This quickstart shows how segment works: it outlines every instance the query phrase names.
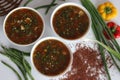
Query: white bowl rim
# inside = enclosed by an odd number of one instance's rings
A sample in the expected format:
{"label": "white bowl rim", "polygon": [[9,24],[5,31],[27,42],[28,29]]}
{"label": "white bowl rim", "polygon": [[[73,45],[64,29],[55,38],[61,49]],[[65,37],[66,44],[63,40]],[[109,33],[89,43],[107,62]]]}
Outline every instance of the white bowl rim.
{"label": "white bowl rim", "polygon": [[[92,22],[90,14],[85,7],[80,4],[79,4],[72,2],[67,2],[63,3],[56,7],[52,13],[50,19],[50,25],[52,29],[52,30],[56,36],[66,41],[77,41],[84,37],[89,31],[91,26]],[[70,6],[69,5],[75,6],[82,9],[87,15],[89,20],[89,25],[87,30],[84,35],[83,35],[80,37],[76,39],[66,39],[58,35],[54,29],[53,24],[52,20],[53,22],[53,18],[56,12],[60,9],[66,6]]]}
{"label": "white bowl rim", "polygon": [[[62,75],[63,74],[65,74],[68,70],[69,72],[69,70],[71,67],[73,60],[73,55],[71,50],[69,46],[63,41],[59,38],[55,37],[45,37],[41,39],[36,43],[35,43],[31,50],[30,59],[33,67],[37,72],[43,76],[44,76],[48,78],[56,78]],[[57,75],[53,76],[46,75],[37,70],[37,69],[34,64],[33,59],[33,54],[36,47],[42,42],[46,40],[50,40],[48,39],[53,39],[61,42],[67,47],[70,52],[70,61],[68,67],[61,73]]]}
{"label": "white bowl rim", "polygon": [[[19,46],[29,46],[34,44],[43,36],[45,29],[45,24],[43,16],[40,14],[42,13],[40,13],[36,10],[34,8],[28,7],[18,7],[14,9],[8,13],[4,20],[3,24],[3,28],[4,34],[8,40],[10,42],[14,45]],[[21,9],[26,9],[31,10],[38,14],[41,19],[42,19],[43,25],[43,29],[41,34],[38,39],[37,38],[34,42],[27,44],[19,44],[12,41],[7,35],[5,29],[5,25],[6,21],[10,15],[14,12],[18,10],[20,10]]]}

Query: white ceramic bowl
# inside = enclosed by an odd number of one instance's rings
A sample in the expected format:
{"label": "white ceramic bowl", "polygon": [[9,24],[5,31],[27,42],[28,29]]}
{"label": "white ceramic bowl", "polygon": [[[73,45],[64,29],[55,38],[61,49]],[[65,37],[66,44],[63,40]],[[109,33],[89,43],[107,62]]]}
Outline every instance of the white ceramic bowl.
{"label": "white ceramic bowl", "polygon": [[[19,46],[27,46],[32,45],[40,38],[41,38],[44,32],[45,24],[44,25],[44,20],[41,14],[36,10],[32,8],[28,7],[19,7],[14,9],[9,13],[8,14],[5,18],[3,25],[3,30],[6,37],[12,44]],[[20,9],[25,9],[30,10],[36,13],[41,19],[43,24],[43,28],[41,34],[37,39],[30,43],[24,44],[20,44],[13,41],[9,38],[6,32],[5,26],[6,22],[9,17],[10,16],[12,16],[10,15],[18,10],[22,10]]]}
{"label": "white ceramic bowl", "polygon": [[[91,18],[89,13],[86,8],[85,8],[81,5],[76,3],[70,2],[66,2],[68,3],[64,3],[62,4],[57,7],[56,8],[53,12],[50,19],[50,24],[53,31],[56,35],[57,36],[64,40],[71,41],[75,41],[80,39],[88,33],[90,29],[91,25]],[[60,36],[55,30],[53,24],[54,14],[55,16],[56,12],[62,8],[66,7],[64,6],[75,6],[81,9],[85,12],[88,17],[89,21],[88,29],[86,31],[81,37],[74,39],[67,39]],[[59,29],[58,28],[58,30],[59,30]]]}
{"label": "white ceramic bowl", "polygon": [[[70,48],[65,44],[67,43],[64,43],[61,39],[53,37],[47,37],[40,39],[33,47],[31,51],[31,57],[30,55],[31,59],[31,62],[33,67],[34,67],[38,74],[39,74],[47,78],[58,78],[58,77],[63,75],[64,74],[68,71],[70,70],[72,63],[73,59],[73,55]],[[55,75],[48,75],[44,74],[37,69],[34,63],[33,58],[34,51],[35,51],[37,46],[43,42],[47,40],[56,40],[62,43],[66,46],[70,53],[70,59],[69,63],[67,67],[64,71],[59,74]]]}

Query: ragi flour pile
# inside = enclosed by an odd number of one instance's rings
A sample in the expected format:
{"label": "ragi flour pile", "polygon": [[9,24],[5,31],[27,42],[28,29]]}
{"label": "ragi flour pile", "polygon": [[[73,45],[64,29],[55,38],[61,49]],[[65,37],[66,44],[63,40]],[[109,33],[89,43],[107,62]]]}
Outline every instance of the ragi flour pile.
{"label": "ragi flour pile", "polygon": [[59,79],[62,80],[107,80],[104,78],[101,78],[104,76],[105,77],[105,69],[104,71],[102,60],[100,54],[97,50],[93,50],[92,48],[84,46],[84,47],[79,46],[73,55],[73,61],[71,70],[64,75],[66,77],[63,79]]}

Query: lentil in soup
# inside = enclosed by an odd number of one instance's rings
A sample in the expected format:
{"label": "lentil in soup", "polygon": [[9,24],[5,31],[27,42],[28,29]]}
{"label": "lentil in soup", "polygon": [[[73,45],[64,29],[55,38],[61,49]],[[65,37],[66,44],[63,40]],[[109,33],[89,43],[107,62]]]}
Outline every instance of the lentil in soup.
{"label": "lentil in soup", "polygon": [[80,8],[75,6],[69,5],[64,7],[63,7],[56,12],[53,18],[53,26],[56,33],[63,38],[71,40],[77,39],[83,36],[87,31],[89,27],[89,19],[86,13]]}
{"label": "lentil in soup", "polygon": [[33,61],[35,66],[39,71],[40,72],[43,74],[47,75],[48,76],[55,76],[59,74],[60,74],[65,71],[68,66],[70,62],[70,53],[67,47],[61,42],[57,40],[51,39],[47,40],[46,40],[41,43],[36,47],[34,52],[33,55]]}
{"label": "lentil in soup", "polygon": [[9,39],[18,44],[24,44],[22,45],[26,44],[29,44],[35,41],[39,38],[42,33],[43,29],[43,22],[40,16],[35,12],[29,9],[23,8],[24,9],[20,9],[15,11],[11,14],[9,16],[6,21],[5,26],[5,30],[7,35]]}

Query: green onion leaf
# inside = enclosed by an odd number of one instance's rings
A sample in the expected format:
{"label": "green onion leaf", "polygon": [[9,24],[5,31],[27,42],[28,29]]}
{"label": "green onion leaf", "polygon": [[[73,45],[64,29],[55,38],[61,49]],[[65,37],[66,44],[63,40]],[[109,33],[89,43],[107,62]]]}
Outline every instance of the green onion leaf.
{"label": "green onion leaf", "polygon": [[7,63],[3,61],[1,61],[3,64],[9,68],[18,76],[19,80],[23,80],[22,79],[18,72],[11,66]]}

